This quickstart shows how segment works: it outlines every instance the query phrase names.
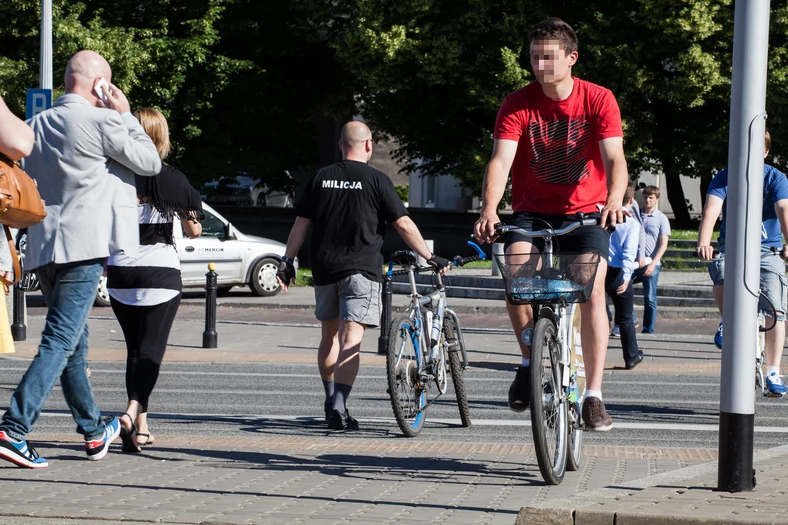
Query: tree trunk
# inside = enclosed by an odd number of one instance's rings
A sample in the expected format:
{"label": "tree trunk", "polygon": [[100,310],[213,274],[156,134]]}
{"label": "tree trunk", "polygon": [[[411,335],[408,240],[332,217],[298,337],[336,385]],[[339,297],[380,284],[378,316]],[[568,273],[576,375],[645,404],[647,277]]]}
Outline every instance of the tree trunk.
{"label": "tree trunk", "polygon": [[674,216],[674,222],[673,227],[680,228],[686,228],[691,227],[691,218],[688,210],[679,172],[677,168],[673,163],[662,161],[661,163],[665,174],[667,198],[672,208]]}

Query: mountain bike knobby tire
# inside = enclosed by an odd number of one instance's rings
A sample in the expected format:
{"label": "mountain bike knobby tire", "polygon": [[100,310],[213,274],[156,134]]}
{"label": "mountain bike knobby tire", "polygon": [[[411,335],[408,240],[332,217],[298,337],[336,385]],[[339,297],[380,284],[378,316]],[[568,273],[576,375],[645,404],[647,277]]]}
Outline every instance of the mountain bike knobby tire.
{"label": "mountain bike knobby tire", "polygon": [[443,335],[449,363],[451,376],[456,396],[462,427],[471,427],[471,420],[467,397],[464,385],[461,353],[454,325],[449,318],[444,318],[443,325]]}
{"label": "mountain bike knobby tire", "polygon": [[540,470],[544,480],[548,485],[557,485],[562,482],[566,469],[568,447],[567,410],[567,403],[559,403],[561,384],[557,335],[556,327],[551,319],[544,317],[537,321],[532,338],[530,373],[531,402],[530,406],[535,452]]}
{"label": "mountain bike knobby tire", "polygon": [[423,428],[425,417],[425,412],[419,408],[423,405],[425,394],[418,384],[420,380],[418,369],[418,361],[422,357],[416,355],[416,349],[414,344],[415,332],[414,322],[405,315],[394,319],[390,326],[386,365],[387,371],[388,390],[395,418],[399,427],[406,436],[411,437],[417,436]]}
{"label": "mountain bike knobby tire", "polygon": [[[568,420],[567,427],[568,438],[567,465],[567,471],[576,471],[580,469],[582,458],[582,452],[583,430],[572,424]],[[575,419],[579,425],[582,420],[582,414],[578,413],[577,406],[582,407],[582,404],[568,403],[568,410],[572,412]]]}

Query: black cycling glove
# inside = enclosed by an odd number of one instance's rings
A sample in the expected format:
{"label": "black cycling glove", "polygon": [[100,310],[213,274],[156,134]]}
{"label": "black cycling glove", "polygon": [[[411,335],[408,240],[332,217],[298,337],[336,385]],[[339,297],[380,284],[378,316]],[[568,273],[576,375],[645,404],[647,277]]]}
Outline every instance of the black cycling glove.
{"label": "black cycling glove", "polygon": [[292,263],[283,261],[280,265],[279,269],[277,272],[276,277],[283,283],[287,286],[290,286],[292,280],[296,279],[296,271]]}
{"label": "black cycling glove", "polygon": [[449,260],[445,258],[432,254],[431,258],[427,260],[428,264],[435,267],[439,270],[441,270],[447,267],[451,264]]}

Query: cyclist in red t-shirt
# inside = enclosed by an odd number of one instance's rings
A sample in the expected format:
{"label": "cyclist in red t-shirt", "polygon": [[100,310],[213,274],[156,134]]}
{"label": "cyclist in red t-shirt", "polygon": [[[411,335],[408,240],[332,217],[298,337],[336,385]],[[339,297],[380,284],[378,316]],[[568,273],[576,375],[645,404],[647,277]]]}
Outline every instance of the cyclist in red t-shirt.
{"label": "cyclist in red t-shirt", "polygon": [[[531,63],[536,81],[509,95],[502,104],[496,121],[493,152],[485,174],[481,215],[475,226],[476,237],[483,242],[492,242],[495,224],[500,222],[497,209],[505,190],[510,169],[512,173],[513,224],[528,229],[544,229],[547,224],[556,229],[576,220],[576,213],[599,214],[601,226],[583,227],[561,238],[556,246],[556,252],[575,253],[599,252],[599,264],[590,301],[580,305],[582,317],[581,337],[586,369],[586,394],[583,406],[583,418],[586,430],[605,431],[612,429],[612,421],[602,401],[601,391],[609,329],[605,303],[605,280],[610,233],[602,227],[613,227],[628,215],[621,204],[629,179],[623,147],[623,133],[619,109],[613,94],[607,89],[573,77],[571,71],[578,58],[578,39],[571,26],[558,18],[552,18],[534,25],[529,32]],[[533,314],[530,306],[518,306],[506,303],[522,354],[522,363],[509,390],[509,408],[520,413],[529,406],[530,337],[533,331]],[[541,251],[545,243],[540,239],[530,241],[507,239],[506,254],[527,254]]]}

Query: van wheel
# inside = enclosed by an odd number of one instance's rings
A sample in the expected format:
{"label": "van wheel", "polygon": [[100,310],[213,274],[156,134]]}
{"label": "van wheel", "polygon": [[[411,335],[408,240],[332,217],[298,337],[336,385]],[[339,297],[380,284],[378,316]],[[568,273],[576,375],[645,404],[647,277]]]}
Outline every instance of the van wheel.
{"label": "van wheel", "polygon": [[104,307],[111,306],[110,299],[107,287],[107,280],[106,276],[102,275],[98,284],[96,297],[94,302],[95,306]]}
{"label": "van wheel", "polygon": [[279,293],[281,289],[277,281],[276,276],[280,263],[277,259],[271,258],[263,258],[255,264],[251,273],[251,277],[249,285],[252,291],[256,295],[266,297],[274,296]]}

